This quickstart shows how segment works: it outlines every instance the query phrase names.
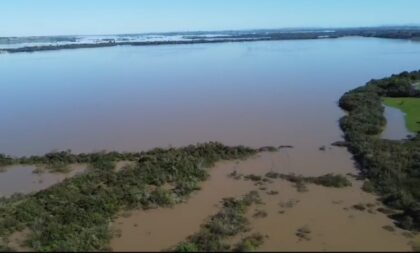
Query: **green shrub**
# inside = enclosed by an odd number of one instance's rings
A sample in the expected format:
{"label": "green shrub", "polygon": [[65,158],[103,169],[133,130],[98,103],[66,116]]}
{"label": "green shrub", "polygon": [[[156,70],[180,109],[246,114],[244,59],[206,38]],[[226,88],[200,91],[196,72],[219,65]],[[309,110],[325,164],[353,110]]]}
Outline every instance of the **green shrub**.
{"label": "green shrub", "polygon": [[[187,240],[178,244],[173,250],[176,251],[184,251],[193,250],[199,252],[217,252],[226,251],[231,248],[227,242],[227,239],[249,230],[249,222],[245,215],[248,208],[253,204],[257,204],[260,200],[258,192],[252,191],[239,200],[232,198],[227,198],[222,201],[222,207],[220,211],[209,219],[206,223],[201,226],[201,230],[197,233],[187,238]],[[250,241],[259,247],[259,242]]]}
{"label": "green shrub", "polygon": [[258,233],[255,233],[243,239],[235,246],[233,251],[238,252],[248,252],[255,251],[263,244],[265,240],[264,236]]}

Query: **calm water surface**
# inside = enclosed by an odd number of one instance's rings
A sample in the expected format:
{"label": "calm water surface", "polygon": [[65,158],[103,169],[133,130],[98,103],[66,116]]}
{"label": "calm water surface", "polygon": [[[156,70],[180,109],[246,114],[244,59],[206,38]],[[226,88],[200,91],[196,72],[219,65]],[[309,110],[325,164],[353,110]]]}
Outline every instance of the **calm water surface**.
{"label": "calm water surface", "polygon": [[406,139],[408,135],[410,135],[414,136],[415,134],[408,129],[406,125],[406,114],[400,110],[399,109],[388,106],[384,106],[385,108],[384,115],[387,121],[387,124],[382,134],[382,138],[387,139],[393,140],[397,140]]}
{"label": "calm water surface", "polygon": [[[199,229],[205,218],[217,211],[216,205],[224,197],[239,196],[257,188],[252,184],[227,178],[227,173],[237,170],[243,173],[263,174],[272,170],[284,173],[294,173],[310,176],[328,173],[357,173],[350,155],[346,149],[328,146],[332,142],[339,140],[342,134],[336,121],[345,114],[337,107],[337,101],[344,92],[361,85],[372,78],[379,78],[405,70],[420,69],[420,44],[408,41],[358,38],[344,38],[335,40],[289,41],[146,47],[122,47],[5,55],[0,56],[1,83],[0,88],[0,152],[15,155],[41,154],[57,149],[71,149],[76,152],[88,152],[106,149],[123,151],[182,145],[213,140],[230,145],[242,144],[252,146],[275,145],[295,145],[294,149],[261,155],[243,162],[226,162],[211,170],[211,177],[189,201],[171,209],[135,210],[130,217],[116,219],[112,226],[121,231],[121,237],[112,239],[111,245],[114,250],[161,250],[174,245]],[[261,191],[269,218],[251,221],[252,230],[270,235],[262,250],[409,250],[408,240],[398,230],[392,234],[381,227],[393,224],[385,215],[364,213],[347,209],[357,203],[375,203],[375,196],[360,191],[361,182],[354,182],[353,187],[342,189],[311,187],[309,193],[299,194],[290,184],[279,181],[268,185],[269,189],[279,191],[279,195],[270,196]],[[15,192],[27,192],[44,189],[28,167],[25,172],[14,169],[0,174],[4,185],[0,190],[5,195]],[[294,232],[304,225],[310,226],[314,234],[311,242],[299,243]],[[279,215],[279,202],[298,199],[298,207]],[[323,145],[327,146],[325,152],[318,149]]]}
{"label": "calm water surface", "polygon": [[0,197],[8,197],[15,193],[19,193],[26,194],[42,190],[47,188],[53,185],[61,182],[68,178],[78,175],[82,173],[86,170],[87,166],[86,164],[74,164],[69,166],[69,173],[52,173],[46,171],[42,173],[33,173],[37,166],[31,166],[19,165],[9,166],[4,168],[4,172],[0,173]]}
{"label": "calm water surface", "polygon": [[337,140],[342,135],[336,123],[343,114],[335,103],[346,90],[362,85],[372,78],[379,78],[405,70],[420,69],[420,43],[398,40],[355,38],[338,39],[239,43],[227,43],[207,45],[191,45],[105,48],[17,54],[0,56],[0,116],[0,153],[15,155],[42,154],[53,150],[71,149],[75,152],[88,152],[106,149],[124,151],[146,149],[158,146],[177,146],[213,140],[231,145],[240,144],[255,146],[289,144],[312,150]]}

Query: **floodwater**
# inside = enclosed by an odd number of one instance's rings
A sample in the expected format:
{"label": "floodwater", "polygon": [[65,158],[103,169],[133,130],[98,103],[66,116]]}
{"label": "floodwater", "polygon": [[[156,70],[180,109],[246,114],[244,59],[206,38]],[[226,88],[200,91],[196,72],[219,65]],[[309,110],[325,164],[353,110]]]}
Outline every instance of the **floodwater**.
{"label": "floodwater", "polygon": [[[0,172],[0,197],[8,197],[16,193],[27,194],[39,191],[61,182],[68,178],[73,177],[85,172],[88,168],[88,164],[70,164],[68,167],[68,171],[64,172],[51,172],[44,168],[43,165],[16,165],[4,167],[0,167],[3,172]],[[133,162],[127,161],[120,161],[115,164],[115,170],[118,171],[133,164]]]}
{"label": "floodwater", "polygon": [[[111,225],[123,235],[113,240],[110,244],[114,250],[161,250],[172,246],[198,230],[207,217],[217,212],[217,205],[223,197],[239,196],[257,188],[252,182],[236,181],[225,176],[236,168],[244,173],[263,174],[269,170],[313,176],[331,172],[343,174],[357,172],[350,155],[345,149],[328,145],[343,138],[337,122],[344,114],[337,106],[337,101],[344,92],[361,85],[373,78],[379,78],[403,71],[417,70],[420,65],[420,42],[353,37],[338,39],[233,43],[136,47],[120,47],[1,55],[0,114],[4,123],[0,125],[0,153],[19,155],[43,154],[49,151],[71,149],[75,152],[87,152],[103,150],[136,151],[156,147],[179,146],[208,141],[220,141],[228,145],[246,145],[256,147],[268,145],[293,145],[294,149],[286,149],[239,162],[223,162],[211,170],[211,177],[188,202],[174,207],[132,212],[132,216],[119,218]],[[357,212],[349,207],[359,203],[375,203],[375,196],[360,191],[360,182],[355,182],[353,187],[345,189],[330,189],[310,185],[308,193],[299,193],[287,182],[275,181],[267,188],[279,190],[279,195],[268,196],[262,192],[268,217],[252,221],[253,230],[270,235],[261,250],[409,250],[408,239],[401,235],[401,231],[390,232],[381,228],[393,222],[380,213]],[[311,240],[300,242],[294,234],[301,226],[307,226],[312,230]],[[298,201],[296,206],[281,215],[279,202]]]}
{"label": "floodwater", "polygon": [[288,144],[312,149],[340,139],[341,133],[336,123],[343,113],[336,105],[337,100],[346,91],[361,85],[373,78],[379,78],[405,70],[409,71],[419,68],[420,58],[420,43],[410,41],[361,38],[355,37],[338,39],[208,44],[102,48],[14,54],[4,54],[0,56],[1,79],[0,84],[0,113],[2,120],[0,127],[0,152],[12,155],[24,155],[43,154],[50,151],[71,149],[75,152],[87,152],[103,150],[135,151],[158,147],[179,146],[208,141],[220,141],[229,145],[241,144],[255,146]]}
{"label": "floodwater", "polygon": [[[226,197],[239,197],[253,190],[258,190],[265,204],[251,209],[248,214],[248,218],[251,222],[251,233],[258,232],[269,237],[259,250],[270,251],[364,251],[407,251],[411,249],[410,242],[417,239],[403,236],[403,231],[395,227],[385,215],[375,210],[381,206],[374,195],[366,193],[361,190],[362,182],[350,178],[354,186],[340,189],[328,188],[308,184],[308,192],[300,193],[288,182],[281,180],[275,180],[271,183],[265,183],[263,191],[251,181],[236,180],[227,176],[234,171],[245,175],[249,174],[262,175],[270,171],[285,173],[293,172],[303,175],[321,175],[325,173],[356,173],[350,158],[342,159],[341,167],[337,167],[332,163],[328,164],[329,159],[325,155],[338,156],[342,158],[347,157],[344,149],[334,147],[325,151],[317,151],[319,155],[318,159],[324,160],[325,164],[324,171],[314,172],[320,164],[310,164],[316,160],[309,159],[305,162],[293,160],[303,165],[299,170],[291,169],[295,166],[283,160],[286,153],[292,157],[301,152],[296,150],[281,151],[274,153],[262,153],[250,159],[243,161],[220,162],[211,171],[211,178],[202,184],[201,190],[197,192],[186,202],[171,208],[132,211],[129,216],[125,215],[120,216],[113,224],[113,228],[122,235],[111,240],[111,247],[116,251],[161,251],[172,247],[184,240],[190,235],[198,231],[207,218],[218,211],[220,200]],[[295,234],[300,227],[307,227],[311,230],[310,241],[300,241]],[[354,210],[352,206],[358,204],[372,204],[371,212]],[[265,218],[253,218],[256,209],[263,210],[269,215]],[[396,230],[391,232],[384,229],[383,226],[391,226]],[[273,190],[278,191],[279,195],[270,195],[266,193]]]}
{"label": "floodwater", "polygon": [[397,140],[406,139],[408,135],[413,135],[415,134],[408,130],[406,123],[406,114],[400,110],[399,109],[388,106],[384,106],[385,110],[384,114],[387,121],[387,125],[382,133],[382,138],[392,140]]}
{"label": "floodwater", "polygon": [[87,169],[87,165],[83,164],[73,164],[69,165],[69,169],[68,173],[54,173],[46,171],[39,173],[34,172],[37,168],[36,166],[24,165],[15,165],[1,168],[6,171],[0,173],[0,197],[6,197],[10,196],[15,193],[19,193],[26,194],[42,190],[47,188],[53,185],[61,182],[68,178],[72,177],[81,173]]}

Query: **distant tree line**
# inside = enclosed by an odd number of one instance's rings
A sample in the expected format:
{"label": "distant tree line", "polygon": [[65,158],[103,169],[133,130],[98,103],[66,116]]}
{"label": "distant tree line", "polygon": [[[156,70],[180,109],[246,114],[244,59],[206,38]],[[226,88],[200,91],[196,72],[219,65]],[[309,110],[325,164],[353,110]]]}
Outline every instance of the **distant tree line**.
{"label": "distant tree line", "polygon": [[[117,41],[111,40],[94,43],[67,44],[53,45],[29,46],[18,48],[8,48],[0,49],[0,53],[3,52],[12,53],[27,52],[46,51],[68,49],[93,48],[121,46],[127,45],[134,46],[172,45],[181,44],[216,43],[231,42],[265,41],[276,40],[303,40],[314,39],[337,38],[351,36],[371,37],[393,39],[403,39],[420,40],[420,27],[379,27],[377,28],[346,28],[336,29],[326,32],[321,29],[308,30],[307,29],[297,32],[293,30],[258,30],[250,32],[244,32],[238,33],[230,32],[225,32],[225,35],[210,39],[200,36],[202,33],[189,33],[188,40],[147,41],[139,41],[135,42],[125,41]],[[65,41],[75,42],[75,38],[67,37],[51,37],[51,39]],[[3,40],[7,40],[7,38],[0,38]],[[45,40],[49,41],[47,36]]]}

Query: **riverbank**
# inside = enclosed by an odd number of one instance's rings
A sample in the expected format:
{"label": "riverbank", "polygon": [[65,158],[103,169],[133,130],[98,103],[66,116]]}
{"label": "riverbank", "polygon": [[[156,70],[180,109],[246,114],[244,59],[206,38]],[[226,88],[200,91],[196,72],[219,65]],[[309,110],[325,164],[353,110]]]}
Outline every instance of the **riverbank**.
{"label": "riverbank", "polygon": [[341,97],[339,104],[344,110],[348,111],[348,115],[343,117],[340,121],[340,125],[344,132],[349,148],[359,165],[362,172],[370,181],[370,189],[380,194],[385,205],[400,210],[398,214],[389,215],[395,220],[397,225],[404,229],[416,231],[420,231],[420,177],[418,170],[420,163],[420,135],[415,136],[410,139],[394,141],[380,139],[379,135],[383,130],[386,123],[383,113],[382,97],[407,97],[418,98],[420,95],[419,91],[413,88],[412,83],[420,81],[420,71],[405,72],[378,80],[372,80],[365,85],[348,92]]}

